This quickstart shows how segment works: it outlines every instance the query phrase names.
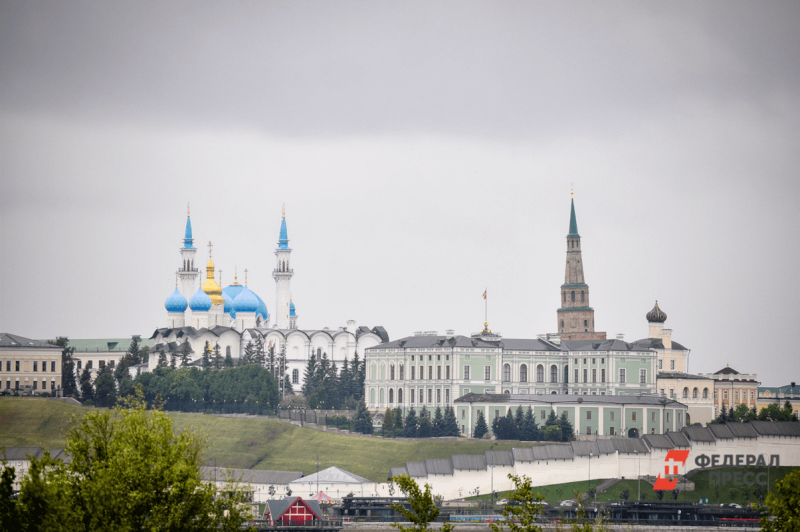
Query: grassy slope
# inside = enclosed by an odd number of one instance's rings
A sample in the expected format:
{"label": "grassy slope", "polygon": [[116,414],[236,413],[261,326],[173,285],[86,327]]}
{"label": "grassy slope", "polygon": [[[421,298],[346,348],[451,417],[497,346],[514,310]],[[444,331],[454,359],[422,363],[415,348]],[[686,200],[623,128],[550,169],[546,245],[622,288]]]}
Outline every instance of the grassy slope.
{"label": "grassy slope", "polygon": [[[454,442],[428,441],[412,442],[353,436],[317,431],[270,420],[239,418],[227,418],[205,415],[173,413],[176,429],[186,428],[205,434],[208,439],[206,458],[209,463],[214,457],[218,466],[261,469],[294,470],[309,474],[317,470],[314,464],[318,454],[322,469],[334,465],[375,481],[386,481],[390,467],[403,465],[409,461],[418,461],[428,458],[448,458],[452,454],[465,454],[480,453],[487,449],[506,450],[518,444],[484,441],[462,441]],[[26,399],[0,398],[0,446],[39,446],[49,448],[61,448],[64,444],[64,434],[69,426],[70,414],[86,413],[88,409],[43,399]]]}

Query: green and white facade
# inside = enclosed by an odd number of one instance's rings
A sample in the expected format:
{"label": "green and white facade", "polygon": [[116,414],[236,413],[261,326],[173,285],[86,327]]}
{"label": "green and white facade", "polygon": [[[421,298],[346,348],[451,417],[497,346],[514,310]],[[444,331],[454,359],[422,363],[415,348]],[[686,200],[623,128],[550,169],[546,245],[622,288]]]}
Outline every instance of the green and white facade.
{"label": "green and white facade", "polygon": [[685,426],[688,406],[670,399],[650,395],[646,396],[611,395],[599,396],[563,395],[468,394],[455,400],[455,412],[462,434],[469,436],[477,421],[478,413],[482,412],[490,429],[492,420],[507,414],[509,407],[514,414],[520,405],[525,411],[530,406],[538,426],[543,426],[551,411],[560,417],[564,414],[573,426],[576,435],[637,436],[644,434],[663,434],[667,430],[678,431]]}
{"label": "green and white facade", "polygon": [[387,408],[418,409],[425,405],[428,409],[454,405],[455,399],[469,394],[542,395],[647,395],[656,393],[656,369],[657,357],[655,351],[619,340],[567,340],[559,342],[542,338],[532,339],[505,339],[488,331],[469,337],[453,335],[418,335],[380,344],[365,350],[366,370],[365,393],[368,408],[375,413]]}

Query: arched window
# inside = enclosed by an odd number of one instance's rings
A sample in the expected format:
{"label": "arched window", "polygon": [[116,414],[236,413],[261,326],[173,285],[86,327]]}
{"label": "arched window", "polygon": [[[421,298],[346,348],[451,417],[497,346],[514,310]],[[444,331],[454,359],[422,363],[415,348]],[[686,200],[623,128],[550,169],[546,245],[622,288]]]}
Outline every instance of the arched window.
{"label": "arched window", "polygon": [[507,363],[503,365],[503,369],[502,378],[503,382],[510,382],[511,378],[511,371],[510,364]]}
{"label": "arched window", "polygon": [[509,395],[510,395],[510,391],[509,390],[505,390],[504,393],[504,394]]}
{"label": "arched window", "polygon": [[585,295],[583,289],[581,292],[581,302],[584,302],[585,300]]}
{"label": "arched window", "polygon": [[370,369],[370,376],[371,380],[375,380],[376,378],[376,372],[377,374],[376,366],[373,364]]}
{"label": "arched window", "polygon": [[698,389],[695,387],[692,392],[692,397],[693,399],[697,399],[698,395]]}
{"label": "arched window", "polygon": [[231,354],[231,348],[230,346],[226,346],[226,356],[230,356]]}
{"label": "arched window", "polygon": [[[399,380],[404,380],[404,366],[403,364],[399,364]],[[398,403],[400,400],[399,401],[400,393],[401,392],[398,392]]]}
{"label": "arched window", "polygon": [[571,302],[575,302],[576,301],[575,294],[575,290],[571,291]]}
{"label": "arched window", "polygon": [[316,357],[317,355],[317,360],[319,360],[321,358],[322,352],[321,348],[317,348]]}
{"label": "arched window", "polygon": [[389,401],[388,401],[390,404],[394,402],[394,398],[393,389],[390,388],[388,392],[388,395]]}
{"label": "arched window", "polygon": [[702,395],[703,400],[704,399],[708,399],[708,388],[704,388]]}
{"label": "arched window", "polygon": [[[390,364],[389,376],[389,380],[394,380],[395,376],[395,368],[394,364]],[[391,395],[391,390],[390,393]]]}
{"label": "arched window", "polygon": [[687,399],[689,394],[688,387],[685,387],[683,390],[682,394],[682,398]]}
{"label": "arched window", "polygon": [[558,381],[558,369],[556,365],[552,365],[550,369],[550,382],[553,383],[557,383]]}
{"label": "arched window", "polygon": [[565,291],[563,292],[562,293],[563,302],[566,303],[566,292]]}
{"label": "arched window", "polygon": [[541,364],[537,366],[537,371],[536,375],[537,383],[543,383],[544,381],[544,368]]}
{"label": "arched window", "polygon": [[403,400],[403,391],[402,389],[398,389],[397,392],[397,402],[398,404],[402,404]]}
{"label": "arched window", "polygon": [[520,367],[520,382],[528,382],[528,369],[526,364],[521,364]]}
{"label": "arched window", "polygon": [[568,365],[565,365],[563,369],[563,381],[564,383],[568,383],[569,381],[569,370]]}
{"label": "arched window", "polygon": [[564,321],[562,318],[561,323],[561,328],[563,332],[564,326]]}
{"label": "arched window", "polygon": [[380,403],[384,403],[385,401],[385,390],[382,388],[381,388],[379,393],[380,397]]}

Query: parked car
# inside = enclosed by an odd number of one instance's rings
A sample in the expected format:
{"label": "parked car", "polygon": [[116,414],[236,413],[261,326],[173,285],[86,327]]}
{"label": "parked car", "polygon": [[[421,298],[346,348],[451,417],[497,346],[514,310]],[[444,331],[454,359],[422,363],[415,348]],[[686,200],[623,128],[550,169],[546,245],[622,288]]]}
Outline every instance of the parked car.
{"label": "parked car", "polygon": [[509,503],[508,499],[504,499],[506,498],[499,500],[494,504],[499,505],[505,505]]}
{"label": "parked car", "polygon": [[573,500],[565,500],[560,503],[561,508],[562,507],[567,507],[575,505],[577,503]]}

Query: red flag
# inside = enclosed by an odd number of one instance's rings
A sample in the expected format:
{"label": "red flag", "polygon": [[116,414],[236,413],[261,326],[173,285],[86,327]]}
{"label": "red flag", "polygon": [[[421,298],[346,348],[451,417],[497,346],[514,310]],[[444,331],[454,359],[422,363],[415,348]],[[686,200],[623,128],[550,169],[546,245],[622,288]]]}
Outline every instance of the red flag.
{"label": "red flag", "polygon": [[483,294],[483,299],[487,299],[487,290],[485,290]]}

